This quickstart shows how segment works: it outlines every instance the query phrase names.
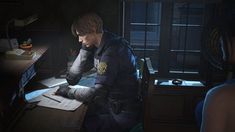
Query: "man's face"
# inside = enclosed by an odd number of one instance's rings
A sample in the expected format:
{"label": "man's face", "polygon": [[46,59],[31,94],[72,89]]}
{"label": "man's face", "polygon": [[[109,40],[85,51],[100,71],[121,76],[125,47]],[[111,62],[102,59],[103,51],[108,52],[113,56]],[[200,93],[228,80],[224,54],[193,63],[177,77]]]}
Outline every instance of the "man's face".
{"label": "man's face", "polygon": [[82,35],[78,36],[78,41],[87,47],[92,47],[96,45],[97,41],[97,39],[95,33],[88,33],[90,34]]}

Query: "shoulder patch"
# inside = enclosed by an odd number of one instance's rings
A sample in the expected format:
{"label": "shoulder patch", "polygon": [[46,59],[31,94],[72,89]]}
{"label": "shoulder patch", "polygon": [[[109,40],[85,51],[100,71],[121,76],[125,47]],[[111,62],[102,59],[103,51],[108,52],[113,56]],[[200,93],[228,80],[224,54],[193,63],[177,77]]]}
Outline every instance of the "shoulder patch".
{"label": "shoulder patch", "polygon": [[97,71],[98,70],[97,72],[99,72],[97,73],[101,75],[105,73],[107,69],[107,64],[104,62],[100,62],[98,65]]}

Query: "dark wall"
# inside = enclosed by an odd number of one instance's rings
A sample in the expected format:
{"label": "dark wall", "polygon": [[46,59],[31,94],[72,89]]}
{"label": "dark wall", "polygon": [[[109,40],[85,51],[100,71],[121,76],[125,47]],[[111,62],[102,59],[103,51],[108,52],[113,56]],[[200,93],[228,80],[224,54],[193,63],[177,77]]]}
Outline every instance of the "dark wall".
{"label": "dark wall", "polygon": [[5,32],[5,28],[6,22],[12,18],[24,18],[29,16],[33,14],[38,14],[39,19],[33,23],[23,28],[16,28],[12,25],[9,26],[11,38],[16,37],[20,43],[28,38],[32,38],[33,44],[40,43],[46,43],[50,45],[50,49],[45,60],[41,65],[44,71],[54,73],[66,67],[70,48],[71,49],[76,49],[79,47],[75,39],[72,35],[70,31],[70,27],[73,20],[77,17],[87,12],[95,12],[100,15],[103,19],[105,28],[115,33],[119,34],[120,24],[120,4],[119,0],[0,0],[0,38],[6,38]]}
{"label": "dark wall", "polygon": [[31,0],[0,0],[0,13],[1,23],[0,21],[1,26],[3,26],[5,22],[11,18],[23,18],[33,14],[39,14],[40,18],[41,19],[45,19],[56,20],[58,23],[65,24],[64,26],[70,26],[72,20],[76,17],[84,13],[93,11],[94,12],[98,13],[101,17],[103,17],[105,24],[106,25],[111,29],[116,32],[119,30],[117,26],[119,24],[118,20],[119,16],[119,9],[120,4],[119,0],[65,0]]}

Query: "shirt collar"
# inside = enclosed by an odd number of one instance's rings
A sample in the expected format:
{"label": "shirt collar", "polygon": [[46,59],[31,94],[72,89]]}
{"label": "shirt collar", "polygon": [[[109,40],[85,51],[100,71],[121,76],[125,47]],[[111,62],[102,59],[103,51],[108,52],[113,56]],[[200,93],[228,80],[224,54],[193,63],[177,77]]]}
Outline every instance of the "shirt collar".
{"label": "shirt collar", "polygon": [[102,36],[100,44],[96,52],[97,55],[100,55],[102,52],[104,48],[107,38],[107,33],[108,32],[104,31]]}

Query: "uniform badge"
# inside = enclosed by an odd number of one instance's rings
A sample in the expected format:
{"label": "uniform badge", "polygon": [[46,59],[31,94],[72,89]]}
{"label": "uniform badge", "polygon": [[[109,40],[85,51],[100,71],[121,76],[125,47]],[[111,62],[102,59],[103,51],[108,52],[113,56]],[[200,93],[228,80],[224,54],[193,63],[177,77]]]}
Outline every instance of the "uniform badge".
{"label": "uniform badge", "polygon": [[97,67],[98,70],[98,74],[102,74],[101,75],[105,73],[107,68],[107,64],[104,62],[100,62],[98,65],[98,69]]}

